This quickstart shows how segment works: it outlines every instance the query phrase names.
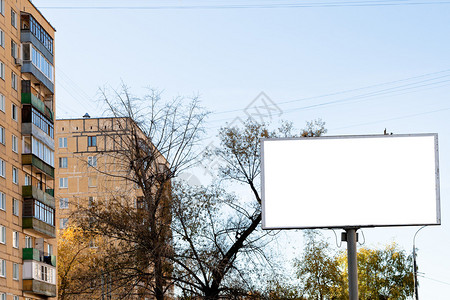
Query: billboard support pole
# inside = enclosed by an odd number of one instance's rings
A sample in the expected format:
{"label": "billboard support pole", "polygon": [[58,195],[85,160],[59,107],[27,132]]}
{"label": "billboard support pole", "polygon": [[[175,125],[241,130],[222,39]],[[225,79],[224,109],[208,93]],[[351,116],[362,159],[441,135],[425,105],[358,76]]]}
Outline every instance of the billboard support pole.
{"label": "billboard support pole", "polygon": [[357,251],[356,247],[357,239],[357,232],[358,228],[345,228],[346,233],[347,249],[348,271],[349,293],[349,300],[358,300],[358,285],[357,262]]}

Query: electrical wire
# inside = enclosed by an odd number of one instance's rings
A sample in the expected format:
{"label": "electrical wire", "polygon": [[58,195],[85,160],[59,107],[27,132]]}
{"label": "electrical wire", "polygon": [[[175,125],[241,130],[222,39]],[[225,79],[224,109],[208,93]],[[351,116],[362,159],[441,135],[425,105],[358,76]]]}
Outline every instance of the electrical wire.
{"label": "electrical wire", "polygon": [[341,248],[342,244],[342,239],[339,244],[338,242],[338,238],[336,233],[335,230],[331,228],[331,229],[333,232],[335,236],[336,242],[336,246],[339,248]]}
{"label": "electrical wire", "polygon": [[361,246],[365,244],[366,241],[364,233],[362,229],[360,229],[360,231],[364,239],[364,242],[360,243],[358,240],[359,245],[361,245]]}
{"label": "electrical wire", "polygon": [[421,274],[418,274],[418,276],[424,278],[440,283],[447,285],[450,285],[450,283],[443,281],[428,277]]}

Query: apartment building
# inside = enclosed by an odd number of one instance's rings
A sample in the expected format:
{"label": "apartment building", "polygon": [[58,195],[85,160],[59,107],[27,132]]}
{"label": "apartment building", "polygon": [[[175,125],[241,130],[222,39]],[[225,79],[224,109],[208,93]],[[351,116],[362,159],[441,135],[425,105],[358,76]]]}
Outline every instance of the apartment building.
{"label": "apartment building", "polygon": [[54,144],[53,129],[55,104],[54,99],[54,38],[55,30],[34,5],[29,0],[0,0],[0,226],[0,300],[39,299],[48,299],[56,296],[56,244],[54,188]]}

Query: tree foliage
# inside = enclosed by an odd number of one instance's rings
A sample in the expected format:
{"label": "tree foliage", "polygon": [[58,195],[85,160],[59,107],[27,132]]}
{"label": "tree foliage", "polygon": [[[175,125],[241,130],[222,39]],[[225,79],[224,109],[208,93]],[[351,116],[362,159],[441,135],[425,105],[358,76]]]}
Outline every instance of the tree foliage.
{"label": "tree foliage", "polygon": [[[414,288],[412,261],[412,256],[406,254],[404,250],[399,249],[394,242],[382,249],[370,249],[365,247],[358,249],[357,255],[358,265],[358,278],[359,298],[364,300],[375,299],[406,299],[413,296]],[[303,256],[294,262],[303,292],[310,299],[348,299],[348,280],[347,257],[345,252],[333,253],[329,243],[325,241],[321,235],[315,231],[311,231],[306,234],[306,241]]]}

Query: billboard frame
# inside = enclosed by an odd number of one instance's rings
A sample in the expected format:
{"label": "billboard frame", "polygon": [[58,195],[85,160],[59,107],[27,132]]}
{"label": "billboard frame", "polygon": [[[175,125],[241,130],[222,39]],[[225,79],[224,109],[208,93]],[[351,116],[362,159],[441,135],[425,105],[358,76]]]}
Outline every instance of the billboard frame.
{"label": "billboard frame", "polygon": [[[438,133],[420,133],[418,134],[402,134],[386,135],[382,134],[370,135],[344,135],[332,136],[310,137],[286,138],[260,138],[261,149],[260,153],[261,161],[261,195],[262,217],[262,229],[267,230],[305,229],[339,229],[362,228],[387,227],[420,226],[425,225],[429,226],[436,225],[441,225],[441,214],[440,191],[439,155],[438,144]],[[399,224],[385,224],[381,225],[377,224],[359,224],[361,225],[354,224],[331,226],[313,226],[309,227],[297,226],[275,227],[267,227],[265,224],[266,209],[265,204],[266,203],[265,196],[265,179],[264,172],[265,174],[264,159],[264,142],[269,141],[303,140],[320,139],[322,140],[327,139],[350,139],[385,138],[402,138],[405,137],[434,137],[435,182],[436,204],[436,223]]]}

